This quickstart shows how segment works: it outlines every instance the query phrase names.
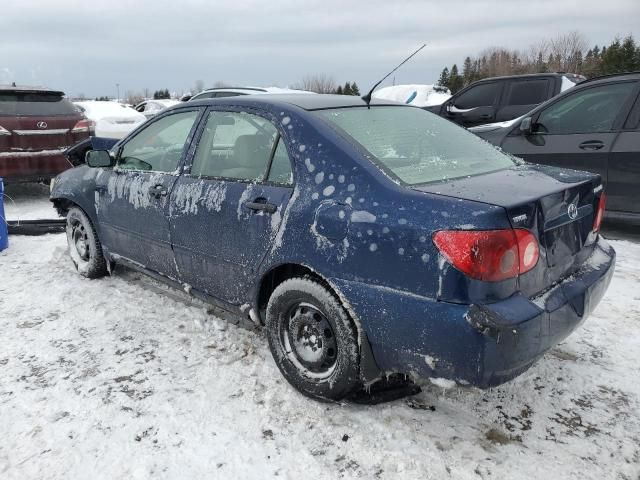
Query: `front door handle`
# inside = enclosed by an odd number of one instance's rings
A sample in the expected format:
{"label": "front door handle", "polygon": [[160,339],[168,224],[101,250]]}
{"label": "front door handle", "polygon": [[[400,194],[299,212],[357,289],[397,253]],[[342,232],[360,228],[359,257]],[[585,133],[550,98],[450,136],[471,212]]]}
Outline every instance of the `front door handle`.
{"label": "front door handle", "polygon": [[263,198],[258,198],[253,201],[245,202],[244,205],[248,209],[256,211],[263,211],[271,214],[276,212],[277,208],[277,205],[268,202]]}
{"label": "front door handle", "polygon": [[591,141],[586,141],[580,144],[578,148],[585,150],[599,150],[603,148],[605,144],[601,141],[597,140],[593,140]]}
{"label": "front door handle", "polygon": [[163,184],[159,184],[152,186],[149,191],[151,196],[156,197],[154,198],[159,198],[167,195],[167,193],[168,193]]}

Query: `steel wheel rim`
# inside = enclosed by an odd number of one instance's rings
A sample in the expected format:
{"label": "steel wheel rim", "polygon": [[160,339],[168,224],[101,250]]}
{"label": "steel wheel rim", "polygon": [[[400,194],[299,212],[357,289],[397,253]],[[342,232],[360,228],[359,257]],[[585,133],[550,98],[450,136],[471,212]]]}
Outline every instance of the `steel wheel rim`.
{"label": "steel wheel rim", "polygon": [[329,377],[333,372],[337,364],[338,345],[334,330],[331,324],[319,308],[309,303],[299,302],[290,307],[285,316],[280,333],[280,339],[287,356],[291,361],[305,376],[316,379],[323,379]]}
{"label": "steel wheel rim", "polygon": [[83,224],[74,218],[70,223],[70,232],[68,229],[68,235],[69,245],[72,251],[73,256],[77,258],[78,261],[85,262],[89,262],[91,254],[90,251],[88,234]]}

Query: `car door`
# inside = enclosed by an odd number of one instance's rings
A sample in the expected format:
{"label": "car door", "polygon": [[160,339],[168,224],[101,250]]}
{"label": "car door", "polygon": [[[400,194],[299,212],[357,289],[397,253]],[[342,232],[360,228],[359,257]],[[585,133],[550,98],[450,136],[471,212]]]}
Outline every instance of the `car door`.
{"label": "car door", "polygon": [[504,82],[500,81],[493,81],[491,82],[484,82],[469,86],[464,90],[445,103],[442,116],[454,122],[467,127],[491,122],[495,121],[496,106],[499,101],[501,95]]}
{"label": "car door", "polygon": [[195,128],[195,123],[202,109],[189,109],[176,111],[158,118],[131,137],[119,148],[114,169],[100,171],[96,178],[96,209],[102,240],[110,253],[118,255],[162,274],[174,277],[177,273],[171,248],[169,228],[169,194],[178,176],[178,168],[184,156]]}
{"label": "car door", "polygon": [[180,278],[194,287],[230,304],[240,304],[262,260],[275,241],[287,205],[293,190],[292,170],[286,146],[273,123],[259,115],[228,111],[210,111],[201,128],[200,138],[193,156],[189,172],[180,177],[171,195],[171,236]]}
{"label": "car door", "polygon": [[609,160],[607,198],[607,210],[640,214],[640,95],[637,95],[633,108],[617,137],[610,153]]}
{"label": "car door", "polygon": [[617,134],[616,129],[620,119],[621,112],[635,86],[633,82],[618,82],[596,85],[588,88],[584,88],[563,96],[556,101],[535,113],[532,118],[532,133],[525,133],[516,128],[502,143],[503,149],[530,162],[589,171],[600,174],[605,182],[607,181],[607,165],[609,153]]}
{"label": "car door", "polygon": [[508,121],[523,115],[553,96],[553,89],[554,83],[550,77],[514,78],[506,83],[504,99],[499,106],[496,115],[496,122]]}

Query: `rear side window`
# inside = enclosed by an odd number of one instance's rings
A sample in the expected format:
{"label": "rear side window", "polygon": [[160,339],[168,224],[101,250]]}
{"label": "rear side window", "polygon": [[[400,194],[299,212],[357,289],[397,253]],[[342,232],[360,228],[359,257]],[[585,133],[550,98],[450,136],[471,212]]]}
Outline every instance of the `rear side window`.
{"label": "rear side window", "polygon": [[541,103],[546,100],[549,87],[549,79],[540,79],[538,80],[532,80],[512,81],[510,84],[506,105],[533,105]]}
{"label": "rear side window", "polygon": [[252,114],[231,112],[210,112],[201,138],[198,144],[191,171],[192,175],[227,178],[250,181],[264,179],[277,135],[277,130],[268,120]]}
{"label": "rear side window", "polygon": [[466,109],[484,106],[493,106],[496,102],[501,90],[501,84],[497,82],[490,83],[484,83],[472,87],[463,93],[454,101],[454,105],[459,108]]}
{"label": "rear side window", "polygon": [[76,115],[79,113],[79,109],[70,102],[58,94],[43,92],[5,92],[0,91],[0,115],[9,116],[43,116]]}

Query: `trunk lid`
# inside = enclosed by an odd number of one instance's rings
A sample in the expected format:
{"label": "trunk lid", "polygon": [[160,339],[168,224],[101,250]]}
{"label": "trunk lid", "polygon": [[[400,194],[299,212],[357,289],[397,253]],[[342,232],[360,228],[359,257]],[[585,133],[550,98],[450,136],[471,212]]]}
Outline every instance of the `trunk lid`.
{"label": "trunk lid", "polygon": [[512,227],[529,229],[537,238],[540,246],[540,258],[535,268],[519,277],[519,289],[530,296],[544,290],[579,267],[592,252],[596,234],[592,232],[599,199],[602,189],[600,177],[592,173],[531,164],[475,176],[452,180],[445,182],[414,187],[416,190],[486,203],[504,208]]}

